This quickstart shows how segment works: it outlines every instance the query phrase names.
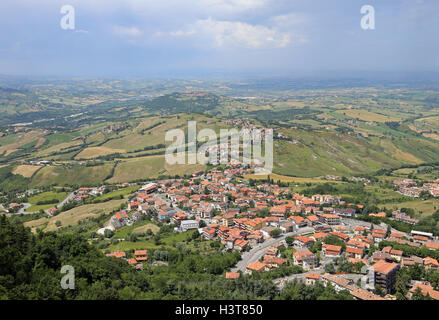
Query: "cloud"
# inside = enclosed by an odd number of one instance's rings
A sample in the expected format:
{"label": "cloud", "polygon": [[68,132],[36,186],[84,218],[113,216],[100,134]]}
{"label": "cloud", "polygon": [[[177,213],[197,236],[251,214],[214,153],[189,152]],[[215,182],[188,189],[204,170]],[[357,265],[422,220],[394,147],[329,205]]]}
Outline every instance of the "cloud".
{"label": "cloud", "polygon": [[142,35],[143,33],[142,31],[135,27],[128,27],[116,25],[117,26],[113,26],[113,34],[117,35],[118,36],[124,36],[137,37]]}
{"label": "cloud", "polygon": [[169,32],[169,36],[170,35],[174,37],[176,37],[191,36],[197,33],[193,30],[188,31],[178,30],[176,31]]}
{"label": "cloud", "polygon": [[258,48],[281,48],[286,46],[291,42],[290,33],[281,32],[275,28],[270,28],[263,25],[254,25],[237,21],[219,21],[209,18],[204,20],[199,20],[195,23],[194,27],[198,32],[202,34],[207,38],[214,41],[214,44],[218,47],[235,47]]}

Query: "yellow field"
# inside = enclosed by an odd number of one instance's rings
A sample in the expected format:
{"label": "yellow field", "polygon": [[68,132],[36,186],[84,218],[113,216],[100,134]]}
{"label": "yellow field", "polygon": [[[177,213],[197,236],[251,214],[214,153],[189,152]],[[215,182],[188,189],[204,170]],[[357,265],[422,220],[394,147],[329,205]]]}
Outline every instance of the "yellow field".
{"label": "yellow field", "polygon": [[75,141],[66,142],[64,143],[60,143],[38,152],[34,155],[39,156],[43,156],[48,155],[53,152],[58,152],[63,150],[74,146],[80,145],[83,143],[79,140],[75,140]]}
{"label": "yellow field", "polygon": [[28,165],[20,165],[16,167],[12,173],[21,175],[26,178],[29,178],[33,176],[33,174],[42,166]]}
{"label": "yellow field", "polygon": [[24,223],[24,226],[27,227],[31,228],[32,233],[33,232],[36,232],[36,229],[39,228],[43,227],[44,225],[48,223],[49,219],[45,217],[39,219],[30,221]]}
{"label": "yellow field", "polygon": [[387,116],[380,114],[374,113],[364,110],[346,109],[342,109],[344,110],[338,110],[334,112],[345,115],[351,118],[357,119],[365,121],[381,122],[381,123],[394,121],[395,122],[401,121],[401,119],[399,118]]}
{"label": "yellow field", "polygon": [[7,144],[3,146],[0,146],[0,155],[3,154],[5,155],[3,156],[7,156],[19,150],[20,147],[27,144],[32,142],[37,139],[41,138],[43,134],[42,131],[38,131],[34,130],[36,131],[32,131],[21,134],[13,143]]}
{"label": "yellow field", "polygon": [[431,215],[439,209],[439,199],[431,199],[427,200],[416,200],[399,203],[392,203],[383,205],[387,208],[392,209],[408,208],[412,208],[417,213],[422,213],[422,215]]}
{"label": "yellow field", "polygon": [[430,133],[432,134],[423,133],[423,137],[424,136],[428,138],[431,138],[435,140],[438,140],[439,142],[439,136],[438,134]]}
{"label": "yellow field", "polygon": [[35,148],[38,148],[46,142],[46,139],[42,137],[40,138],[39,138],[35,146]]}
{"label": "yellow field", "polygon": [[49,218],[47,226],[43,231],[53,231],[59,228],[55,225],[56,221],[61,221],[61,227],[66,226],[70,226],[78,224],[79,221],[90,217],[94,217],[98,216],[103,213],[107,213],[118,207],[127,200],[122,199],[118,200],[112,200],[107,202],[96,204],[83,205],[61,213],[56,216]]}
{"label": "yellow field", "polygon": [[[270,179],[273,179],[275,183],[279,180],[282,182],[286,182],[287,183],[289,182],[301,184],[304,183],[325,183],[329,182],[334,183],[342,183],[341,181],[337,181],[318,179],[309,178],[293,177],[280,175],[272,173],[271,175],[270,173]],[[257,175],[251,174],[253,175],[246,175],[245,174],[244,179],[249,180],[249,179],[258,180],[262,180],[267,179],[267,175]]]}
{"label": "yellow field", "polygon": [[191,165],[169,165],[166,163],[164,155],[154,155],[150,156],[121,160],[124,161],[117,165],[113,177],[106,182],[113,183],[118,183],[131,181],[139,179],[144,179],[155,178],[161,175],[181,175],[193,173],[195,171],[206,168],[204,166],[199,164]]}
{"label": "yellow field", "polygon": [[123,149],[114,149],[106,147],[90,147],[85,149],[78,154],[75,158],[76,159],[92,159],[101,156],[103,156],[116,153],[124,153],[127,151]]}

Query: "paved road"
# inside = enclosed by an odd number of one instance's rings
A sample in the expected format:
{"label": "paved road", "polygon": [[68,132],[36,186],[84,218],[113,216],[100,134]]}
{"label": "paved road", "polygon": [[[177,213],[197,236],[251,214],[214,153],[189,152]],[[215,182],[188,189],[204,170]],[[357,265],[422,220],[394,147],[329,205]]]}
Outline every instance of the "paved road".
{"label": "paved road", "polygon": [[254,247],[248,252],[243,253],[240,260],[237,264],[232,270],[232,272],[236,272],[239,270],[243,272],[246,270],[246,266],[251,263],[259,260],[264,254],[264,250],[269,247],[283,240],[289,236],[296,236],[302,234],[310,233],[314,231],[314,229],[310,227],[301,228],[298,232],[293,232],[285,234],[277,238],[271,238],[258,245]]}
{"label": "paved road", "polygon": [[71,193],[60,203],[56,206],[56,208],[60,208],[65,204],[71,201],[71,199],[72,201],[75,195],[73,191],[72,193]]}
{"label": "paved road", "polygon": [[23,207],[18,210],[17,214],[33,214],[36,212],[26,212],[25,210],[30,207],[31,207],[31,204],[29,203],[23,203]]}

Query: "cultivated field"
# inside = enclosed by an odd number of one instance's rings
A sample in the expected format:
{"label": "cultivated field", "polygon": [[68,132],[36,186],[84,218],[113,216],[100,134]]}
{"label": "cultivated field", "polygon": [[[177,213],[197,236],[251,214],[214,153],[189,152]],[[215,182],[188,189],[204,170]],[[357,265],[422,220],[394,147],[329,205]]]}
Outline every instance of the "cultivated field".
{"label": "cultivated field", "polygon": [[365,121],[376,122],[382,122],[380,123],[396,121],[397,122],[401,121],[401,119],[396,117],[392,117],[376,113],[370,112],[365,110],[345,109],[343,110],[338,110],[334,112],[341,114],[342,114],[348,117]]}
{"label": "cultivated field", "polygon": [[90,147],[81,151],[75,158],[76,159],[91,159],[96,158],[100,156],[103,156],[116,153],[124,153],[127,151],[123,149],[114,149],[106,147]]}
{"label": "cultivated field", "polygon": [[103,203],[83,205],[61,213],[53,217],[49,218],[47,226],[43,231],[51,231],[59,229],[55,224],[57,220],[61,222],[61,227],[66,226],[71,226],[76,225],[80,221],[90,217],[96,217],[104,213],[107,213],[119,207],[126,200],[123,199],[119,200],[113,200]]}
{"label": "cultivated field", "polygon": [[21,175],[26,178],[28,178],[32,177],[35,172],[39,169],[41,168],[41,166],[27,165],[19,165],[14,169],[12,173],[15,174]]}

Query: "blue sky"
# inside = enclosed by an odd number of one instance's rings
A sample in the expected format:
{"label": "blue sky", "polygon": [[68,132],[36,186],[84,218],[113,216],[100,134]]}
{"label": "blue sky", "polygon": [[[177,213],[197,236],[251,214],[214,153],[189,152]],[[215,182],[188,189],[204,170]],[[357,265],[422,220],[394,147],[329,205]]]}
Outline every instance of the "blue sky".
{"label": "blue sky", "polygon": [[[220,75],[289,76],[347,73],[358,74],[376,71],[387,72],[402,71],[439,72],[438,38],[439,24],[439,1],[435,0],[267,0],[78,0],[1,0],[0,5],[0,74],[95,77],[172,77]],[[68,4],[75,8],[75,30],[64,30],[60,27],[61,7]],[[363,30],[359,24],[362,17],[360,10],[363,5],[372,5],[375,9],[375,30]]]}

